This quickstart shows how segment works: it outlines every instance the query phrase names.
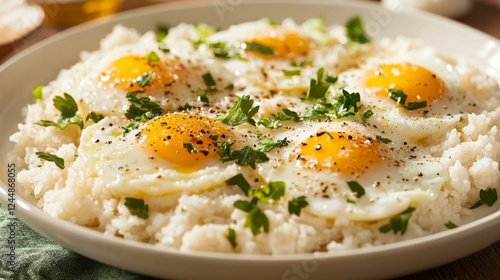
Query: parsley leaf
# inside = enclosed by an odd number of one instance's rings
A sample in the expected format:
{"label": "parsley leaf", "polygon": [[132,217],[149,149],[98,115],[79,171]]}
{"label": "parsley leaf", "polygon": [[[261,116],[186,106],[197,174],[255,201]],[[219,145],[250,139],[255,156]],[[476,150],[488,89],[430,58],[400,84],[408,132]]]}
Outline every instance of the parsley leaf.
{"label": "parsley leaf", "polygon": [[219,117],[222,122],[230,126],[237,126],[244,123],[248,123],[254,126],[256,125],[256,121],[252,118],[258,111],[260,106],[253,107],[254,101],[249,95],[245,95],[240,97],[233,107],[223,116]]}
{"label": "parsley leaf", "polygon": [[246,146],[241,149],[237,150],[232,150],[231,147],[236,142],[230,143],[226,141],[216,142],[219,149],[217,152],[221,161],[224,162],[234,161],[235,160],[238,165],[243,166],[249,166],[253,169],[255,169],[255,164],[264,162],[268,160],[267,156],[264,152],[260,151],[254,149],[249,146]]}
{"label": "parsley leaf", "polygon": [[300,196],[292,199],[288,202],[288,210],[291,215],[296,214],[294,215],[300,216],[301,210],[309,205],[310,204],[306,201],[306,197],[304,196]]}
{"label": "parsley leaf", "polygon": [[43,152],[36,152],[35,154],[41,159],[52,162],[54,162],[57,167],[61,169],[63,169],[65,168],[64,159],[57,156],[56,155]]}
{"label": "parsley leaf", "polygon": [[295,122],[299,122],[301,119],[297,113],[291,110],[284,108],[286,109],[282,109],[282,111],[277,113],[277,115],[272,114],[269,118],[261,117],[259,119],[257,123],[257,124],[262,125],[268,128],[274,128],[274,129],[279,127],[281,122],[283,121],[292,120]]}
{"label": "parsley leaf", "polygon": [[124,205],[127,207],[131,214],[143,219],[148,219],[148,214],[149,206],[145,204],[143,199],[139,199],[126,197]]}
{"label": "parsley leaf", "polygon": [[470,207],[470,209],[474,209],[486,203],[487,205],[491,207],[497,200],[498,198],[497,194],[497,190],[493,188],[489,188],[485,190],[480,190],[480,200],[476,202],[473,206]]}
{"label": "parsley leaf", "polygon": [[240,173],[225,181],[227,185],[236,185],[247,195],[249,194],[251,187],[250,185],[241,173]]}
{"label": "parsley leaf", "polygon": [[354,92],[350,93],[343,89],[342,91],[342,95],[341,95],[337,98],[337,102],[335,108],[335,115],[338,119],[339,118],[350,116],[355,114],[358,110],[357,103],[360,102],[360,95],[358,92]]}
{"label": "parsley leaf", "polygon": [[218,43],[213,43],[209,45],[209,48],[212,49],[214,56],[218,58],[227,59],[236,58],[241,59],[241,57],[240,48],[233,46],[227,46],[226,43],[222,42],[216,42]]}
{"label": "parsley leaf", "polygon": [[314,60],[311,58],[312,59],[308,59],[301,61],[294,61],[290,63],[290,66],[297,67],[301,67],[308,66],[313,64]]}
{"label": "parsley leaf", "polygon": [[33,89],[32,94],[34,101],[41,100],[42,98],[42,90],[44,86],[45,85],[39,85]]}
{"label": "parsley leaf", "polygon": [[150,84],[150,80],[151,76],[152,73],[145,73],[140,76],[136,78],[136,80],[137,84],[141,87],[144,87]]}
{"label": "parsley leaf", "polygon": [[296,76],[300,76],[301,74],[301,70],[299,69],[294,69],[292,70],[283,70],[284,76],[287,77]]}
{"label": "parsley leaf", "polygon": [[190,143],[183,143],[183,147],[187,149],[190,154],[192,153],[196,153],[199,151]]}
{"label": "parsley leaf", "polygon": [[450,221],[449,221],[444,225],[449,229],[457,228],[459,226]]}
{"label": "parsley leaf", "polygon": [[90,119],[91,120],[95,123],[97,123],[104,118],[104,115],[100,114],[98,114],[92,111],[93,112],[91,112],[87,115],[86,120],[87,122]]}
{"label": "parsley leaf", "polygon": [[65,129],[68,125],[72,124],[76,124],[82,129],[84,125],[82,116],[78,112],[78,107],[76,102],[71,95],[65,92],[64,97],[58,96],[54,97],[53,102],[54,107],[60,111],[61,113],[57,122],[46,120],[42,120],[36,123],[37,124],[44,127],[53,126],[60,128],[61,130]]}
{"label": "parsley leaf", "polygon": [[411,110],[415,110],[427,107],[427,103],[426,101],[422,101],[420,102],[411,102],[409,103],[405,106],[402,107],[405,108],[405,109],[411,111]]}
{"label": "parsley leaf", "polygon": [[324,99],[327,93],[330,86],[337,81],[337,77],[329,76],[329,75],[325,73],[324,68],[320,68],[317,72],[317,79],[311,79],[310,84],[309,90],[304,99],[305,100]]}
{"label": "parsley leaf", "polygon": [[248,51],[252,51],[257,52],[263,55],[268,56],[273,55],[274,53],[274,48],[270,46],[265,45],[257,42],[251,41],[253,42],[246,42],[242,44],[242,48]]}
{"label": "parsley leaf", "polygon": [[357,16],[350,19],[346,22],[347,36],[352,42],[354,42],[362,44],[368,43],[370,42],[370,38],[368,36],[365,32],[363,21],[362,21],[361,17]]}
{"label": "parsley leaf", "polygon": [[217,90],[215,81],[210,73],[205,73],[202,77],[207,88],[199,91],[199,99],[200,101],[205,103],[209,103],[209,100],[206,94],[209,92],[216,92]]}
{"label": "parsley leaf", "polygon": [[402,91],[398,89],[390,89],[386,90],[389,92],[389,98],[395,101],[399,104],[403,105],[406,103],[407,95]]}
{"label": "parsley leaf", "polygon": [[380,141],[385,144],[388,144],[392,142],[392,140],[387,138],[385,138],[380,135],[376,135],[376,139]]}
{"label": "parsley leaf", "polygon": [[399,234],[404,235],[407,229],[408,223],[412,213],[412,212],[416,209],[412,207],[408,207],[407,209],[398,215],[395,216],[391,218],[389,224],[384,225],[378,229],[382,233],[386,233],[392,230],[395,234],[401,233]]}
{"label": "parsley leaf", "polygon": [[365,196],[365,191],[363,187],[356,181],[348,181],[347,183],[350,189],[355,195],[357,198],[361,198],[364,194]]}
{"label": "parsley leaf", "polygon": [[232,205],[236,208],[248,213],[244,225],[244,227],[250,228],[254,236],[257,235],[263,231],[265,232],[269,232],[269,221],[267,217],[263,211],[257,206],[257,202],[258,202],[257,198],[252,198],[251,201],[238,200]]}
{"label": "parsley leaf", "polygon": [[282,139],[277,141],[275,141],[268,139],[259,140],[257,143],[257,149],[260,151],[264,152],[268,152],[275,148],[285,147],[289,145],[288,144],[287,138]]}
{"label": "parsley leaf", "polygon": [[[155,102],[151,101],[151,99],[147,97],[143,97],[137,98],[137,94],[140,92],[129,92],[125,95],[127,99],[131,104],[125,115],[127,119],[139,121],[148,120],[154,117],[162,114],[162,110],[160,106]],[[140,106],[141,107],[137,107],[136,104]]]}
{"label": "parsley leaf", "polygon": [[275,200],[279,200],[283,195],[284,197],[286,187],[285,183],[281,181],[276,181],[274,182],[270,182],[261,188],[249,192],[250,195],[256,198],[260,201],[265,203],[272,199]]}
{"label": "parsley leaf", "polygon": [[147,58],[148,63],[155,62],[159,61],[160,59],[158,55],[157,56],[156,52],[152,51],[152,53],[151,51]]}
{"label": "parsley leaf", "polygon": [[230,227],[229,226],[226,234],[227,235],[225,235],[231,245],[233,249],[237,247],[236,234],[235,230]]}
{"label": "parsley leaf", "polygon": [[369,110],[368,110],[363,113],[364,114],[358,113],[359,118],[364,122],[368,121],[366,120],[368,119],[374,115],[373,111]]}
{"label": "parsley leaf", "polygon": [[158,24],[156,27],[156,40],[158,43],[162,42],[164,38],[168,35],[170,27],[164,24]]}

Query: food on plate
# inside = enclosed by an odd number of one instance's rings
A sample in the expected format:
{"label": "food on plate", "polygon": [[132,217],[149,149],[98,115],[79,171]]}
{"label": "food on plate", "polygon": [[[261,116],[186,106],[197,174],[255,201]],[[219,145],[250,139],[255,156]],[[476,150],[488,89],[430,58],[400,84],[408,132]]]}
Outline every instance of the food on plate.
{"label": "food on plate", "polygon": [[344,25],[327,26],[321,17],[298,23],[288,18],[281,22],[265,19],[238,24],[222,30],[205,24],[182,24],[169,28],[159,24],[157,30],[140,34],[132,28],[118,26],[102,40],[99,50],[82,52],[80,61],[59,73],[58,78],[33,90],[34,102],[26,107],[26,120],[10,138],[16,145],[11,157],[22,167],[18,174],[18,183],[48,215],[100,231],[104,234],[189,251],[208,251],[255,254],[291,254],[345,250],[386,244],[436,233],[461,225],[474,208],[495,206],[500,185],[500,134],[500,91],[499,82],[462,59],[444,56],[425,43],[403,37],[372,40],[364,31],[362,19],[354,16]]}

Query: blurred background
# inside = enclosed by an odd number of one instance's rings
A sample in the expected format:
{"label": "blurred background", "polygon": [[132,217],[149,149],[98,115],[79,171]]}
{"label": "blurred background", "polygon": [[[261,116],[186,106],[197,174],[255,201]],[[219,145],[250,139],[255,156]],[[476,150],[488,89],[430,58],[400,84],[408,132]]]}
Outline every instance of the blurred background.
{"label": "blurred background", "polygon": [[[15,54],[41,40],[72,26],[95,19],[110,16],[116,13],[141,7],[183,0],[0,0],[0,64]],[[452,18],[500,39],[500,0],[366,0],[380,3],[389,9],[418,9]],[[236,1],[234,0],[219,0],[223,1]],[[215,0],[205,0],[213,2]]]}

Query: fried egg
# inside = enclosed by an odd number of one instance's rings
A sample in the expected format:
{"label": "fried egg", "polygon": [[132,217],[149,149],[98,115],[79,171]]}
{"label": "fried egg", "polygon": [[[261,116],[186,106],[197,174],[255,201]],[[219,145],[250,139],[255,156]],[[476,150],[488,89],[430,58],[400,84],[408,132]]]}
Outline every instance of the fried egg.
{"label": "fried egg", "polygon": [[234,138],[233,132],[223,124],[206,116],[182,113],[172,113],[155,118],[124,134],[123,123],[118,117],[109,117],[86,129],[81,138],[82,143],[79,149],[80,158],[94,171],[96,177],[100,179],[114,195],[139,197],[148,196],[161,196],[177,192],[192,193],[198,193],[223,185],[225,180],[237,174],[239,168],[234,164],[222,164],[218,158],[215,136],[219,139],[230,141]]}
{"label": "fried egg", "polygon": [[[423,149],[393,133],[378,135],[369,127],[351,122],[336,121],[311,123],[295,127],[286,127],[283,132],[277,134],[276,139],[286,138],[289,142],[289,146],[270,155],[270,162],[262,165],[262,175],[266,180],[281,181],[286,183],[289,198],[305,196],[310,205],[304,210],[316,215],[327,218],[346,218],[351,220],[368,221],[383,219],[400,213],[410,206],[413,201],[433,201],[436,197],[446,179],[446,172],[438,158],[430,158]],[[354,183],[362,186],[365,194],[357,193],[348,185]]]}

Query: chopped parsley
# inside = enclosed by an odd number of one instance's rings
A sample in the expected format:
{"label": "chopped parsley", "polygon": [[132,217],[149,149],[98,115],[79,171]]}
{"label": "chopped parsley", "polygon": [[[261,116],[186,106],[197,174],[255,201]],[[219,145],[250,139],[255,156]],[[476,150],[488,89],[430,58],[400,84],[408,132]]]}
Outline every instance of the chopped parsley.
{"label": "chopped parsley", "polygon": [[391,218],[389,223],[380,227],[379,230],[382,233],[387,233],[392,230],[394,234],[399,234],[404,235],[407,229],[408,223],[412,213],[412,212],[416,209],[412,207],[408,207],[406,210],[399,214]]}
{"label": "chopped parsley", "polygon": [[257,149],[260,151],[264,152],[268,152],[275,148],[285,147],[289,145],[288,144],[287,138],[282,139],[277,141],[275,141],[268,139],[263,139],[258,141],[257,144]]}
{"label": "chopped parsley", "polygon": [[369,43],[371,41],[367,34],[366,34],[363,22],[361,18],[362,17],[357,16],[350,19],[346,22],[346,28],[347,36],[351,42],[353,42],[361,44]]}
{"label": "chopped parsley", "polygon": [[267,203],[270,200],[279,200],[283,195],[284,197],[286,187],[285,183],[281,181],[273,181],[275,182],[270,182],[264,186],[258,189],[249,191],[249,195],[250,195],[256,198],[261,202]]}
{"label": "chopped parsley", "polygon": [[395,101],[399,104],[403,105],[406,103],[407,95],[402,91],[398,89],[388,89],[389,97],[391,99]]}
{"label": "chopped parsley", "polygon": [[299,69],[294,69],[292,70],[283,70],[284,76],[287,77],[296,76],[300,76],[301,74],[301,70]]}
{"label": "chopped parsley", "polygon": [[374,115],[373,111],[369,110],[368,110],[361,114],[359,111],[358,114],[359,118],[364,122],[365,122],[371,117]]}
{"label": "chopped parsley", "polygon": [[242,44],[242,48],[247,51],[253,51],[261,54],[267,56],[273,55],[274,53],[274,48],[270,46],[265,45],[257,42],[252,41],[250,42],[246,42]]}
{"label": "chopped parsley", "polygon": [[183,143],[183,147],[191,154],[192,153],[196,153],[199,151],[190,143]]}
{"label": "chopped parsley", "polygon": [[427,103],[426,101],[422,101],[420,102],[411,102],[409,103],[405,106],[402,107],[405,108],[405,109],[410,111],[412,110],[416,110],[427,107]]}
{"label": "chopped parsley", "polygon": [[253,235],[257,235],[263,231],[265,232],[269,232],[269,220],[265,214],[258,206],[258,202],[266,203],[270,200],[278,200],[284,196],[286,187],[284,182],[270,182],[266,185],[256,190],[251,190],[250,186],[242,174],[239,174],[227,180],[226,183],[230,185],[234,184],[240,187],[246,195],[251,197],[250,201],[244,200],[239,200],[234,202],[233,206],[238,209],[248,213],[243,227],[251,228]]}
{"label": "chopped parsley", "polygon": [[348,181],[347,184],[348,185],[350,189],[357,198],[361,198],[364,194],[365,196],[365,191],[363,187],[356,181]]}
{"label": "chopped parsley", "polygon": [[157,56],[156,52],[152,51],[152,53],[151,51],[147,58],[148,63],[155,62],[159,61],[160,59],[158,55]]}
{"label": "chopped parsley", "polygon": [[143,199],[141,199],[131,198],[127,197],[124,204],[128,209],[132,215],[136,216],[143,219],[148,219],[148,214],[149,206],[145,204]]}
{"label": "chopped parsley", "polygon": [[227,235],[225,235],[231,245],[231,246],[233,249],[237,247],[236,234],[235,230],[230,227],[229,226],[226,234]]}
{"label": "chopped parsley", "polygon": [[90,119],[91,120],[95,123],[97,123],[104,118],[104,115],[100,114],[98,114],[92,111],[93,112],[91,112],[87,115],[86,120],[87,122]]}
{"label": "chopped parsley", "polygon": [[137,95],[140,92],[129,92],[125,95],[127,99],[131,104],[125,115],[128,119],[138,121],[142,121],[151,119],[154,117],[162,114],[162,110],[160,106],[155,102],[151,101],[151,99],[147,97],[142,97],[138,98]]}
{"label": "chopped parsley", "polygon": [[146,86],[149,85],[150,85],[150,80],[152,73],[145,73],[136,78],[136,81],[137,83],[141,88]]}
{"label": "chopped parsley", "polygon": [[215,43],[209,44],[209,48],[212,50],[215,57],[225,59],[229,59],[236,58],[241,59],[241,52],[240,54],[241,49],[235,46],[227,46],[226,43],[222,42],[219,42]]}
{"label": "chopped parsley", "polygon": [[203,102],[204,103],[209,103],[209,100],[207,96],[207,93],[212,92],[216,92],[217,90],[215,81],[210,73],[205,73],[202,77],[207,88],[199,91],[199,101]]}
{"label": "chopped parsley", "polygon": [[66,128],[68,125],[75,124],[82,128],[84,125],[82,116],[78,112],[78,107],[76,102],[71,95],[65,92],[64,97],[58,96],[54,97],[53,102],[54,107],[62,113],[59,117],[57,122],[46,120],[42,120],[36,123],[37,124],[44,127],[53,126],[57,127],[62,130]]}
{"label": "chopped parsley", "polygon": [[33,98],[35,101],[43,99],[42,98],[42,90],[44,86],[45,85],[39,85],[33,89],[32,94]]}
{"label": "chopped parsley", "polygon": [[230,143],[226,141],[216,142],[219,149],[217,152],[222,162],[236,161],[237,164],[241,166],[250,166],[253,170],[257,166],[254,164],[265,162],[269,159],[265,153],[261,151],[256,150],[249,146],[246,146],[240,149],[236,150],[231,149],[232,145],[236,142]]}
{"label": "chopped parsley", "polygon": [[282,111],[277,113],[277,115],[272,114],[269,118],[264,117],[260,117],[257,123],[258,124],[268,128],[274,128],[274,129],[279,127],[281,122],[284,121],[292,120],[295,122],[299,122],[301,119],[299,115],[295,112],[291,110],[284,108],[286,109],[282,109]]}
{"label": "chopped parsley", "polygon": [[61,169],[64,169],[65,167],[64,159],[57,156],[56,155],[43,152],[36,152],[35,154],[41,159],[51,162],[54,162],[57,167]]}
{"label": "chopped parsley", "polygon": [[235,185],[239,187],[245,194],[245,195],[249,195],[251,187],[250,184],[249,184],[241,173],[240,173],[225,181],[227,185]]}
{"label": "chopped parsley", "polygon": [[388,144],[392,142],[392,140],[387,138],[385,138],[380,135],[376,135],[376,139],[380,141],[385,144]]}
{"label": "chopped parsley", "polygon": [[199,23],[194,25],[194,28],[198,36],[197,40],[193,41],[192,43],[194,47],[197,47],[204,43],[205,38],[216,32],[216,28],[207,24],[203,23]]}
{"label": "chopped parsley", "polygon": [[231,126],[236,126],[240,125],[244,123],[248,123],[254,126],[257,125],[253,117],[259,110],[259,106],[253,107],[254,101],[249,95],[245,95],[240,97],[233,107],[223,116],[220,116],[219,119],[225,124]]}
{"label": "chopped parsley", "polygon": [[459,226],[450,221],[449,221],[445,224],[445,228],[446,227],[449,229],[457,228]]}
{"label": "chopped parsley", "polygon": [[328,91],[330,86],[337,81],[338,77],[330,76],[326,73],[325,74],[324,68],[320,68],[317,72],[317,79],[311,79],[309,89],[304,99],[307,100],[324,99]]}
{"label": "chopped parsley", "polygon": [[234,207],[247,213],[247,217],[244,223],[244,227],[250,228],[254,236],[259,234],[263,231],[267,233],[269,230],[269,221],[267,217],[263,211],[257,206],[257,202],[258,202],[257,198],[253,198],[249,201],[241,200],[236,201],[233,205]]}
{"label": "chopped parsley", "polygon": [[493,188],[489,188],[485,190],[480,190],[480,200],[475,203],[474,205],[470,207],[470,209],[474,209],[479,207],[483,205],[484,204],[488,205],[490,208],[496,202],[498,198],[497,194],[497,190]]}
{"label": "chopped parsley", "polygon": [[295,215],[300,216],[301,210],[309,205],[309,204],[307,201],[305,196],[298,196],[300,197],[296,197],[288,201],[288,210],[291,215]]}
{"label": "chopped parsley", "polygon": [[310,59],[308,59],[301,61],[294,61],[290,63],[290,66],[297,67],[302,67],[312,65],[314,61],[311,57]]}
{"label": "chopped parsley", "polygon": [[170,27],[164,24],[158,24],[156,27],[156,41],[159,43],[161,43],[168,34],[169,32]]}

